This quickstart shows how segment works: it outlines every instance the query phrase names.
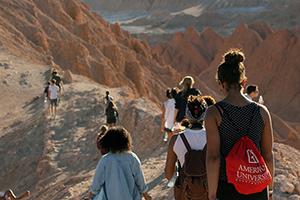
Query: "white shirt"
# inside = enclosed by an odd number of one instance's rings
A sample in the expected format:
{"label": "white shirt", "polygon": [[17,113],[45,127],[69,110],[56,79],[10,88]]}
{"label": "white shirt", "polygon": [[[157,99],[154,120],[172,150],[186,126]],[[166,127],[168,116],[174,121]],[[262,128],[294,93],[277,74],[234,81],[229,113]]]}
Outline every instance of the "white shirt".
{"label": "white shirt", "polygon": [[175,111],[175,99],[168,99],[168,100],[164,102],[165,113],[164,118],[165,122],[164,124],[165,128],[172,129],[174,125]]}
{"label": "white shirt", "polygon": [[4,197],[5,195],[5,193],[4,192],[0,192],[0,197]]}
{"label": "white shirt", "polygon": [[106,96],[104,98],[104,103],[107,104],[111,101],[113,101],[114,98],[110,95]]}
{"label": "white shirt", "polygon": [[49,89],[50,95],[50,99],[57,99],[58,98],[58,94],[59,88],[57,85],[50,85],[48,91]]}
{"label": "white shirt", "polygon": [[[185,134],[185,136],[188,142],[193,150],[203,150],[207,142],[206,137],[206,131],[203,127],[203,129],[199,130],[186,129],[182,134]],[[184,165],[185,159],[185,155],[187,152],[187,150],[180,136],[181,135],[178,135],[174,145],[173,150],[177,156],[178,159],[182,167]]]}

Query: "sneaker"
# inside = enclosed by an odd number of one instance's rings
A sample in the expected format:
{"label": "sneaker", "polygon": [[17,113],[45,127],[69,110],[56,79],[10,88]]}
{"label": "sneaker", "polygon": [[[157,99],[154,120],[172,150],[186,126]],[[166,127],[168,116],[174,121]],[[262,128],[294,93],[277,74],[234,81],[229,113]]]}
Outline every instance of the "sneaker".
{"label": "sneaker", "polygon": [[163,141],[166,142],[168,141],[168,134],[169,133],[165,132],[164,133]]}

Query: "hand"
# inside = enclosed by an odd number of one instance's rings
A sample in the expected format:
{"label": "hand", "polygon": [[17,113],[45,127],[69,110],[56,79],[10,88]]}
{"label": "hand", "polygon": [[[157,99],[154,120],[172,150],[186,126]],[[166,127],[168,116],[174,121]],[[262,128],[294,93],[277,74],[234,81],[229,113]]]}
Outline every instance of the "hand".
{"label": "hand", "polygon": [[85,200],[92,200],[93,199],[95,195],[91,192],[90,192],[87,194],[88,195],[83,198]]}
{"label": "hand", "polygon": [[152,198],[148,193],[144,193],[143,196],[145,200],[152,200]]}

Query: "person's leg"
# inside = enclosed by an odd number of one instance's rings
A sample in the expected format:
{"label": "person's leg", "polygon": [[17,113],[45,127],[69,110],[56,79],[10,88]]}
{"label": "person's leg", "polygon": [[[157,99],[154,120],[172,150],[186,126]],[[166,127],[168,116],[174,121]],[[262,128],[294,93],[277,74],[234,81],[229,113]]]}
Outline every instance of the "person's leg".
{"label": "person's leg", "polygon": [[58,102],[57,98],[56,100],[55,98],[54,105],[54,119],[56,116],[57,108]]}
{"label": "person's leg", "polygon": [[51,100],[50,105],[50,115],[52,118],[53,112],[53,101],[51,99],[50,102]]}
{"label": "person's leg", "polygon": [[54,114],[53,115],[55,120],[56,116],[57,106],[54,106]]}
{"label": "person's leg", "polygon": [[51,115],[51,104],[50,99],[46,100],[48,101],[48,108],[47,109],[48,115]]}

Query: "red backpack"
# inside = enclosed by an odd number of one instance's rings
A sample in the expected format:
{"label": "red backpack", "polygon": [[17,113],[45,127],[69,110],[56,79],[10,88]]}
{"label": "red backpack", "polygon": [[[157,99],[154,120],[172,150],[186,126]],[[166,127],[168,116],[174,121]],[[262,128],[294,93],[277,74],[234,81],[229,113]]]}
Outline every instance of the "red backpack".
{"label": "red backpack", "polygon": [[[226,162],[226,172],[227,178],[229,183],[233,184],[235,188],[239,193],[247,195],[260,192],[264,190],[272,181],[272,177],[264,160],[261,154],[252,140],[247,136],[247,132],[249,132],[249,127],[246,133],[238,140],[225,158]],[[225,114],[235,128],[240,132],[241,132],[227,113],[222,109],[224,114]],[[252,116],[251,121],[248,126],[250,126],[254,116]],[[218,104],[217,107],[221,114],[222,115]]]}

